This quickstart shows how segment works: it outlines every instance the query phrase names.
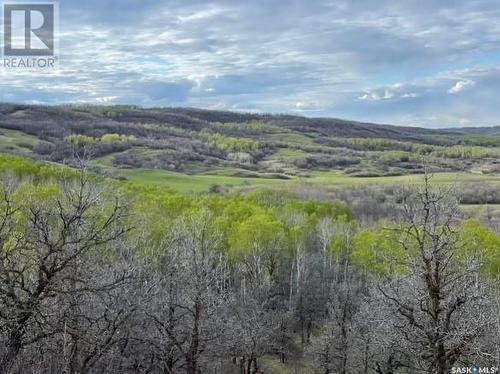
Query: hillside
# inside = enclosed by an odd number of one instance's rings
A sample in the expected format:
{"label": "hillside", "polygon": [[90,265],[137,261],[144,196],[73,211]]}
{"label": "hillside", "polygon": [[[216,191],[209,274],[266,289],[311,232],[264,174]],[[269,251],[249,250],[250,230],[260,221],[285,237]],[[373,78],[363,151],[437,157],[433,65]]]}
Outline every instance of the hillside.
{"label": "hillside", "polygon": [[312,181],[323,178],[351,178],[360,181],[364,178],[402,176],[422,173],[424,162],[435,173],[466,173],[493,175],[499,172],[500,140],[494,129],[476,128],[453,130],[436,130],[365,123],[325,118],[309,118],[287,115],[252,114],[202,110],[190,108],[155,108],[147,109],[131,106],[44,106],[9,104],[0,104],[0,152],[16,154],[35,159],[64,163],[70,162],[76,148],[85,148],[95,171],[118,178],[150,183],[160,180],[181,189],[192,183],[198,187],[193,190],[207,190],[210,186],[281,183],[286,179],[308,178]]}
{"label": "hillside", "polygon": [[[3,105],[0,121],[0,303],[0,341],[16,350],[0,350],[0,373],[143,373],[306,374],[331,373],[344,365],[343,373],[414,373],[406,368],[432,366],[435,355],[427,339],[436,335],[436,321],[445,326],[438,339],[462,346],[484,347],[485,357],[494,357],[500,342],[498,288],[493,288],[500,272],[500,174],[496,173],[499,138],[493,136],[287,116],[263,116],[185,109],[143,109],[128,107],[52,107]],[[478,361],[475,348],[466,350],[459,366]],[[85,166],[83,156],[95,173],[67,166]],[[421,176],[424,161],[435,173]],[[425,312],[426,304],[440,311]],[[448,185],[461,182],[455,189]]]}
{"label": "hillside", "polygon": [[[462,133],[475,134],[479,134],[491,136],[495,136],[500,135],[500,126],[494,126],[490,127],[463,127],[458,130]],[[445,129],[446,132],[450,129]]]}

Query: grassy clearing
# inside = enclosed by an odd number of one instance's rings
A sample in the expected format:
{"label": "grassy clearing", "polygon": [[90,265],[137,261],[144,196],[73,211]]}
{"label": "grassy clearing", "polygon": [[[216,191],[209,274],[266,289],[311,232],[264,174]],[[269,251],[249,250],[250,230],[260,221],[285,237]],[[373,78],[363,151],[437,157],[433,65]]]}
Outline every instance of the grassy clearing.
{"label": "grassy clearing", "polygon": [[141,185],[153,185],[169,187],[181,192],[204,192],[208,191],[211,185],[231,186],[235,187],[252,186],[265,186],[282,184],[287,182],[286,180],[267,178],[235,177],[236,176],[202,174],[194,175],[189,175],[171,171],[147,169],[136,169],[134,170],[121,170],[115,173],[117,176],[121,176],[126,178],[134,183]]}
{"label": "grassy clearing", "polygon": [[5,152],[10,153],[15,152],[23,155],[27,155],[32,153],[30,147],[36,145],[39,141],[37,137],[27,134],[21,131],[0,128],[0,152]]}
{"label": "grassy clearing", "polygon": [[298,133],[284,132],[285,133],[280,133],[267,135],[263,140],[272,141],[285,142],[294,145],[312,145],[315,143],[311,137]]}
{"label": "grassy clearing", "polygon": [[91,161],[95,164],[101,166],[106,166],[104,167],[112,166],[114,157],[118,154],[123,152],[116,152],[118,153],[113,153],[103,156],[98,157]]}
{"label": "grassy clearing", "polygon": [[[147,169],[136,169],[126,170],[122,169],[114,172],[115,176],[120,176],[140,185],[154,185],[167,186],[182,192],[202,192],[207,191],[211,185],[218,185],[230,187],[245,187],[280,186],[294,184],[300,182],[329,185],[341,185],[345,186],[354,185],[386,184],[403,185],[418,184],[423,182],[423,175],[388,176],[384,177],[355,177],[347,175],[340,171],[311,172],[309,177],[300,178],[280,179],[268,174],[262,174],[236,169],[219,169],[197,174],[187,174],[163,170]],[[432,183],[441,184],[479,183],[481,182],[500,183],[500,174],[483,175],[466,173],[438,173],[433,175]]]}
{"label": "grassy clearing", "polygon": [[35,136],[27,134],[21,131],[16,130],[6,129],[0,128],[0,143],[4,144],[27,144],[34,145],[38,143],[39,139]]}
{"label": "grassy clearing", "polygon": [[[316,172],[311,172],[309,178],[303,178],[302,181],[321,184],[347,185],[370,184],[418,184],[423,182],[423,176],[419,174],[396,176],[368,177],[355,177],[347,175],[340,171],[318,171]],[[435,173],[432,178],[432,182],[438,184],[469,183],[476,183],[485,182],[500,183],[500,175],[496,174],[490,174],[454,173]]]}

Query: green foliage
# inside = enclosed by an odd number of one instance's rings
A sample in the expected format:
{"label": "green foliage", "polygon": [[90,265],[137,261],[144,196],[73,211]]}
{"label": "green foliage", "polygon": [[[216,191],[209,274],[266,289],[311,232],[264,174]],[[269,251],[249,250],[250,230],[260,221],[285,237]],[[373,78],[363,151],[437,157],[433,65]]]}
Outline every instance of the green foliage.
{"label": "green foliage", "polygon": [[410,152],[401,151],[397,151],[396,150],[392,151],[387,151],[382,154],[382,158],[384,161],[391,162],[407,162],[411,159],[413,158]]}
{"label": "green foliage", "polygon": [[480,259],[482,267],[482,271],[490,276],[497,277],[500,275],[500,236],[492,230],[486,227],[479,222],[474,220],[466,220],[461,223],[459,235],[461,245],[459,253],[460,258],[466,261],[469,257],[474,258],[476,257]]}
{"label": "green foliage", "polygon": [[[151,244],[143,246],[150,250],[149,255],[155,255],[155,248],[159,248],[161,243],[169,238],[171,228],[174,222],[182,217],[194,217],[204,210],[210,215],[211,225],[221,234],[222,248],[228,252],[230,259],[234,262],[243,261],[253,253],[262,256],[269,276],[273,273],[277,257],[292,252],[297,242],[305,239],[307,233],[313,234],[318,218],[329,217],[333,220],[351,219],[351,214],[346,204],[334,201],[303,201],[288,193],[277,193],[270,190],[256,191],[247,195],[241,194],[218,195],[214,194],[188,195],[156,187],[138,187],[130,184],[126,188],[129,196],[134,198],[132,225],[141,229],[135,234],[140,242]],[[286,221],[293,214],[304,218],[300,224]]]}
{"label": "green foliage", "polygon": [[449,135],[437,134],[430,136],[424,136],[423,138],[427,141],[434,141],[438,140],[446,143],[453,144],[458,142],[459,144],[464,145],[480,146],[489,147],[496,147],[500,146],[500,136],[494,134],[490,135],[476,134],[472,133],[470,134],[457,134]]}
{"label": "green foliage", "polygon": [[292,212],[300,212],[304,213],[313,220],[315,221],[320,218],[325,217],[330,217],[341,220],[350,220],[352,217],[350,210],[347,204],[342,202],[334,201],[304,200],[290,199],[284,206],[284,210]]}
{"label": "green foliage", "polygon": [[27,159],[22,157],[4,154],[0,154],[0,173],[5,174],[12,174],[21,177],[28,177],[36,181],[47,180],[59,180],[63,178],[72,177],[77,175],[76,171],[66,167],[55,165]]}
{"label": "green foliage", "polygon": [[78,134],[73,134],[65,137],[64,140],[65,142],[81,146],[86,145],[92,144],[96,142],[96,139],[92,137],[84,135]]}
{"label": "green foliage", "polygon": [[[379,275],[387,275],[404,272],[406,264],[405,257],[412,254],[405,251],[412,248],[412,236],[401,236],[404,231],[391,229],[363,229],[354,236],[350,256],[351,260],[355,266],[365,271]],[[493,277],[498,277],[500,273],[500,236],[476,220],[466,220],[461,222],[459,229],[453,237],[451,245],[455,246],[456,253],[453,259],[466,266],[467,261],[480,261],[483,273]],[[332,238],[331,246],[333,254],[338,252],[339,248],[344,245],[344,236],[340,234]],[[405,241],[406,249],[400,244]]]}
{"label": "green foliage", "polygon": [[248,198],[253,201],[264,206],[269,207],[280,205],[280,206],[284,205],[287,201],[292,200],[297,198],[297,196],[288,190],[278,189],[265,188],[261,188],[250,192],[247,195]]}
{"label": "green foliage", "polygon": [[[142,242],[141,248],[145,250],[153,251],[160,246],[161,242],[169,235],[169,231],[174,221],[183,214],[194,206],[195,201],[189,195],[177,194],[171,189],[152,186],[147,187],[130,184],[116,186],[122,189],[127,197],[132,201],[131,210],[135,213],[130,216],[130,225],[137,228],[134,232],[136,239]],[[148,253],[148,255],[153,255],[156,253]]]}
{"label": "green foliage", "polygon": [[434,150],[434,146],[426,144],[417,143],[401,141],[383,138],[342,138],[342,141],[355,145],[362,146],[364,150],[377,151],[399,150],[402,151],[416,153],[423,155],[429,154]]}
{"label": "green foliage", "polygon": [[253,214],[244,220],[237,223],[229,236],[229,251],[231,258],[236,258],[240,255],[248,255],[257,254],[261,256],[269,255],[274,256],[283,248],[285,237],[285,226],[283,222],[279,220],[270,212],[261,211]]}
{"label": "green foliage", "polygon": [[246,138],[232,137],[224,135],[220,133],[212,133],[205,131],[203,131],[199,134],[211,144],[221,150],[231,152],[243,152],[252,150],[258,148],[258,142],[251,139]]}
{"label": "green foliage", "polygon": [[[68,225],[76,223],[74,222],[68,223],[68,214],[74,214],[79,217],[79,229],[84,226],[103,227],[110,225],[110,218],[114,211],[117,192],[105,186],[97,186],[95,181],[90,174],[86,181],[95,185],[84,184],[85,186],[75,179],[58,180],[50,181],[45,180],[39,181],[26,179],[19,181],[14,178],[8,183],[0,185],[0,192],[3,196],[0,200],[0,217],[6,217],[8,208],[13,214],[12,219],[6,220],[9,225],[9,232],[8,239],[0,243],[0,250],[8,251],[14,248],[19,249],[19,244],[32,234],[30,227],[37,226],[44,235],[44,240],[58,240],[58,235],[68,235]],[[89,204],[82,203],[79,205],[75,203],[79,198],[86,199],[94,188],[99,190],[99,198],[103,199],[98,203],[94,200],[88,200]],[[38,257],[26,256],[28,252],[37,250],[36,244],[34,248],[29,246],[23,248],[24,257],[19,257],[19,261],[28,261],[25,265],[29,266],[28,262],[36,261]],[[103,246],[98,254],[104,257],[108,254]],[[59,242],[58,245],[73,245]],[[35,216],[40,222],[33,221]],[[7,205],[5,197],[9,196]]]}
{"label": "green foliage", "polygon": [[[303,200],[286,190],[262,189],[245,194],[235,193],[225,195],[209,194],[186,195],[164,187],[115,182],[105,182],[109,190],[108,196],[111,204],[114,195],[121,193],[130,201],[130,225],[136,228],[133,237],[144,245],[139,246],[149,251],[145,254],[154,256],[164,240],[168,240],[173,223],[183,217],[194,217],[206,212],[210,215],[211,224],[222,236],[221,249],[227,251],[233,261],[243,261],[254,252],[265,258],[265,266],[272,274],[276,256],[285,256],[293,253],[299,243],[314,245],[310,238],[314,238],[319,220],[325,218],[340,226],[353,220],[348,204],[336,201]],[[401,244],[402,239],[411,247],[411,239],[400,237],[403,230],[383,229],[364,229],[354,234],[339,229],[330,240],[330,250],[332,254],[347,253],[354,265],[365,271],[381,275],[404,272],[405,253]],[[70,181],[78,175],[78,171],[65,167],[25,159],[20,157],[0,154],[0,172],[19,176],[21,180],[14,196],[19,204],[38,202],[40,206],[49,207],[54,204],[54,198],[60,194],[61,181]],[[465,260],[474,254],[480,257],[484,273],[496,277],[500,272],[500,236],[476,221],[468,220],[461,223],[456,239],[459,259]]]}
{"label": "green foliage", "polygon": [[104,143],[111,143],[130,142],[135,140],[135,137],[133,135],[129,135],[113,133],[103,134],[100,139],[80,134],[74,134],[66,136],[64,139],[65,142],[81,146],[86,145],[92,144],[100,141]]}
{"label": "green foliage", "polygon": [[352,263],[365,272],[372,273],[379,275],[390,275],[396,273],[401,273],[405,271],[405,258],[406,254],[404,249],[399,243],[399,233],[393,230],[383,229],[378,230],[364,229],[357,233],[353,239],[352,249],[350,255]]}
{"label": "green foliage", "polygon": [[219,131],[223,133],[229,131],[232,133],[241,133],[254,135],[258,135],[264,133],[277,133],[282,131],[282,128],[278,125],[268,122],[253,120],[246,122],[216,122],[212,123],[212,128]]}
{"label": "green foliage", "polygon": [[[136,180],[148,178],[147,184],[153,180],[174,183],[185,175],[155,175],[157,169],[181,171],[192,177],[177,184],[185,191],[206,191],[211,184],[239,186],[253,181],[237,179],[226,183],[213,180],[204,184],[205,174],[213,172],[214,167],[233,174],[235,169],[252,164],[251,172],[260,175],[298,176],[306,178],[318,171],[340,170],[350,177],[392,176],[409,174],[416,175],[423,171],[423,163],[437,172],[458,172],[465,176],[469,174],[494,176],[500,169],[495,159],[500,157],[500,137],[493,130],[479,129],[453,132],[371,125],[352,123],[347,126],[325,119],[318,121],[278,115],[250,115],[241,113],[213,112],[179,108],[147,109],[129,105],[105,106],[78,105],[50,108],[37,107],[24,112],[25,117],[21,123],[11,122],[8,114],[4,125],[10,129],[0,129],[0,151],[63,163],[72,156],[73,147],[61,147],[60,143],[65,133],[65,141],[79,146],[91,144],[96,159],[91,162],[117,176],[128,173]],[[49,119],[44,126],[35,126],[41,115]],[[61,115],[73,118],[71,123],[57,120]],[[352,177],[347,183],[358,183]],[[117,121],[109,121],[109,117],[117,118]],[[341,126],[341,131],[336,131],[336,126]],[[46,133],[55,135],[47,138]]]}
{"label": "green foliage", "polygon": [[110,133],[102,136],[100,140],[105,143],[122,142],[130,142],[135,140],[135,137],[132,135],[128,135],[112,133]]}
{"label": "green foliage", "polygon": [[[409,156],[408,153],[424,156],[429,156],[441,158],[462,159],[479,159],[487,157],[498,157],[500,153],[497,148],[491,148],[473,145],[459,145],[461,144],[447,146],[435,145],[411,142],[400,141],[382,138],[344,138],[341,140],[353,145],[362,146],[363,150],[376,151],[384,151],[383,159],[392,159],[403,156],[405,157]],[[402,153],[395,153],[397,151]]]}
{"label": "green foliage", "polygon": [[481,159],[487,157],[498,157],[500,153],[497,149],[493,148],[488,148],[476,146],[469,146],[455,145],[450,147],[442,147],[436,148],[432,153],[433,156],[438,157],[448,158],[465,159]]}

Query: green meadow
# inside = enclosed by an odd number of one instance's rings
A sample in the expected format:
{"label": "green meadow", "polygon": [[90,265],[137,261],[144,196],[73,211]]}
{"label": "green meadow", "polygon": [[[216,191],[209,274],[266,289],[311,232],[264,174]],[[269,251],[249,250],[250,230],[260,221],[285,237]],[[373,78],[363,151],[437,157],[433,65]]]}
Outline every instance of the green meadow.
{"label": "green meadow", "polygon": [[[337,186],[362,185],[403,185],[418,184],[423,181],[423,176],[419,174],[396,176],[370,177],[358,177],[350,176],[340,171],[319,171],[310,173],[308,177],[291,177],[287,179],[278,178],[270,175],[256,173],[246,176],[236,175],[238,171],[222,169],[207,173],[188,174],[170,171],[150,169],[137,169],[123,170],[115,169],[113,176],[123,178],[137,185],[152,185],[169,187],[180,192],[207,192],[211,186],[216,185],[232,188],[275,186],[288,186],[299,183],[306,183]],[[486,175],[467,173],[437,173],[432,175],[432,182],[438,184],[449,184],[476,183],[486,182],[491,183],[500,183],[500,175],[496,174]]]}
{"label": "green meadow", "polygon": [[148,169],[133,169],[131,170],[117,170],[114,176],[123,177],[136,185],[152,185],[168,187],[181,192],[207,192],[211,186],[216,185],[224,186],[229,188],[236,187],[257,187],[282,185],[290,181],[276,178],[252,177],[245,177],[226,175],[196,174],[190,175],[171,171]]}

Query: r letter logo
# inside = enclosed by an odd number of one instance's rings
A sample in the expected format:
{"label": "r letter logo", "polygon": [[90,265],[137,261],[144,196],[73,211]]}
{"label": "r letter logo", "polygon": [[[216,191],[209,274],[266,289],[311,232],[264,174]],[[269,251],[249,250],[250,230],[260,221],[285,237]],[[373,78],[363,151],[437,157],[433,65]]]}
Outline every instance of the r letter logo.
{"label": "r letter logo", "polygon": [[4,2],[2,7],[3,15],[3,67],[8,68],[39,69],[54,68],[58,52],[58,42],[57,38],[58,28],[58,2],[45,2],[32,3],[26,2]]}
{"label": "r letter logo", "polygon": [[55,10],[54,4],[37,3],[31,4],[17,3],[5,3],[4,8],[4,57],[9,56],[54,56]]}

